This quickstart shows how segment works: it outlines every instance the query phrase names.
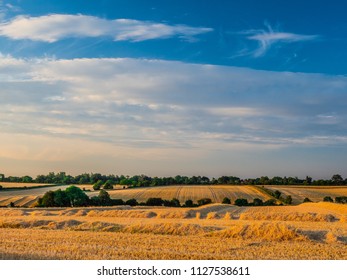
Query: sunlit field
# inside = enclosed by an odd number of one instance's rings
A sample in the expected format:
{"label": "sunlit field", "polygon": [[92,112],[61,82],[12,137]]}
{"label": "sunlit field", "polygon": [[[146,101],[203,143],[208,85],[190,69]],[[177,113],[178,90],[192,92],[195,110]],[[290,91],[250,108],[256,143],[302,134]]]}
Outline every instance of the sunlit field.
{"label": "sunlit field", "polygon": [[[115,199],[122,199],[125,201],[133,198],[140,202],[146,202],[147,198],[158,197],[168,200],[176,197],[182,204],[187,200],[192,200],[195,204],[199,199],[206,198],[210,198],[213,203],[221,203],[224,197],[229,198],[232,203],[238,198],[242,198],[246,199],[251,203],[255,197],[264,201],[274,198],[260,189],[261,187],[242,185],[243,186],[225,185],[218,185],[206,186],[200,185],[178,186],[145,187],[137,188],[128,188],[124,186],[116,185],[113,190],[107,190],[111,197]],[[314,202],[323,201],[324,196],[331,196],[333,199],[337,196],[347,196],[347,186],[326,186],[322,187],[312,186],[264,186],[268,189],[273,191],[276,190],[280,191],[283,197],[291,195],[293,199],[293,204],[299,204],[303,202],[304,198],[308,198]],[[61,186],[48,187],[29,189],[25,189],[22,183],[3,183],[3,187],[10,186],[17,186],[18,189],[4,190],[0,191],[0,206],[8,206],[12,201],[15,206],[24,207],[34,207],[39,197],[49,190],[66,189],[69,185]],[[76,185],[81,189],[86,190],[89,197],[98,196],[98,191],[94,191],[92,185]]]}
{"label": "sunlit field", "polygon": [[256,207],[241,207],[230,205],[212,204],[194,208],[137,207],[128,206],[79,208],[48,208],[44,209],[30,208],[4,208],[0,210],[0,258],[5,259],[343,259],[347,259],[347,205],[321,202],[319,203],[307,203],[296,206]]}

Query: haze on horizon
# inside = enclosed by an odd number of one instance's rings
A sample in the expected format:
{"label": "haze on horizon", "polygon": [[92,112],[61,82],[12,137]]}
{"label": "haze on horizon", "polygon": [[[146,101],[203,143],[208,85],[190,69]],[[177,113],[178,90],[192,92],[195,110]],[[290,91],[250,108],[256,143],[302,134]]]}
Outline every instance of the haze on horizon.
{"label": "haze on horizon", "polygon": [[0,1],[0,173],[16,176],[46,174],[51,171],[75,175],[83,173],[122,174],[146,174],[150,176],[201,175],[212,177],[234,175],[243,178],[266,176],[308,176],[325,179],[337,173],[346,178],[347,130],[347,51],[347,20],[344,14],[347,5],[338,0],[314,2],[285,1],[280,5],[274,0],[260,1],[251,0],[243,1],[177,1],[166,3],[157,0],[145,1],[75,1],[5,1]]}

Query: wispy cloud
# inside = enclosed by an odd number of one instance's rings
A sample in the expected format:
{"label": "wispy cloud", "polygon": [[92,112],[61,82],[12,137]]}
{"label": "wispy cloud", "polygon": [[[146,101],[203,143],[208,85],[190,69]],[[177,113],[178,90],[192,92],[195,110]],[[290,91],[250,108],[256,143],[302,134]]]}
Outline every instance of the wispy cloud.
{"label": "wispy cloud", "polygon": [[214,29],[203,27],[193,27],[185,25],[172,25],[149,21],[142,21],[131,19],[118,19],[112,20],[104,19],[92,16],[80,15],[56,14],[52,14],[38,17],[19,16],[7,22],[3,22],[0,26],[0,36],[4,36],[16,40],[23,40],[21,39],[47,42],[52,43],[65,38],[78,37],[98,37],[103,36],[110,37],[116,41],[130,41],[134,42],[155,39],[161,39],[174,37],[178,37],[184,40],[193,40],[194,36],[212,31]]}
{"label": "wispy cloud", "polygon": [[271,46],[275,45],[284,44],[288,44],[298,42],[310,41],[318,39],[321,36],[317,35],[307,35],[291,33],[283,32],[273,29],[269,23],[265,23],[266,29],[254,30],[248,30],[240,33],[246,35],[247,35],[247,39],[257,41],[259,45],[257,49],[252,52],[253,57],[259,57],[263,56],[270,50]]}

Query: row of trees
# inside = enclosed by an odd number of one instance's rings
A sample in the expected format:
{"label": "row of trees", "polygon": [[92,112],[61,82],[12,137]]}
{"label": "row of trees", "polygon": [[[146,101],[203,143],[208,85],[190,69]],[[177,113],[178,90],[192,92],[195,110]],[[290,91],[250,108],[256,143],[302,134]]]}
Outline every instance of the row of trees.
{"label": "row of trees", "polygon": [[[39,198],[37,206],[40,207],[74,207],[97,206],[108,206],[123,205],[138,206],[136,205],[155,206],[180,207],[196,207],[212,203],[211,198],[203,198],[197,201],[197,204],[189,199],[182,206],[178,199],[174,198],[171,200],[164,200],[161,198],[148,198],[146,202],[138,203],[136,199],[131,199],[124,201],[121,199],[112,199],[106,190],[101,189],[98,195],[90,198],[79,188],[71,185],[70,187],[63,191],[59,189],[55,191],[47,191],[42,198]],[[254,198],[253,202],[248,202],[248,200],[243,198],[239,198],[235,200],[234,205],[241,206],[266,206],[283,205],[282,203],[278,204],[276,199],[270,199],[264,202],[264,201],[258,198]],[[347,197],[335,197],[335,203],[347,204]],[[288,196],[283,202],[286,204],[291,204],[292,200],[290,196]],[[222,202],[224,204],[231,204],[231,200],[229,198],[225,197]],[[329,202],[334,202],[332,198],[327,196],[323,200]],[[303,202],[311,202],[310,198],[305,198]]]}
{"label": "row of trees", "polygon": [[80,175],[74,176],[69,175],[64,172],[55,173],[51,172],[47,175],[39,175],[35,178],[28,176],[19,177],[13,176],[6,177],[4,174],[0,174],[0,182],[40,183],[61,184],[69,185],[70,184],[95,184],[100,181],[103,185],[107,182],[113,185],[118,184],[131,186],[135,187],[150,186],[177,185],[216,185],[220,184],[243,185],[241,184],[250,185],[347,185],[347,178],[343,179],[341,175],[337,174],[333,175],[331,179],[327,180],[320,179],[318,180],[314,180],[308,176],[304,179],[300,179],[296,177],[282,177],[276,176],[272,178],[265,176],[258,178],[241,179],[241,178],[233,176],[223,176],[211,179],[205,176],[190,176],[192,177],[178,175],[174,177],[151,177],[144,175],[127,176],[121,175],[103,175],[99,173],[84,173]]}

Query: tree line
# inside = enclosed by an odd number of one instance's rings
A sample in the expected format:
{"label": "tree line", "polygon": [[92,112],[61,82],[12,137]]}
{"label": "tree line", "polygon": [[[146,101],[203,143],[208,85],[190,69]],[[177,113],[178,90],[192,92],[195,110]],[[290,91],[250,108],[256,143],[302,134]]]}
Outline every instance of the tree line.
{"label": "tree line", "polygon": [[[180,207],[196,207],[212,203],[211,198],[201,198],[195,203],[189,199],[183,204],[176,198],[169,200],[156,197],[148,198],[146,202],[139,203],[136,199],[133,198],[126,201],[119,199],[112,199],[107,191],[103,189],[100,190],[98,195],[89,198],[83,190],[75,186],[71,186],[64,190],[59,189],[55,191],[49,191],[39,198],[36,207],[75,207],[98,206],[112,206],[121,205],[138,206],[136,205],[153,206]],[[291,196],[287,196],[285,199],[281,200],[281,194],[280,192],[273,197],[277,198],[264,201],[258,198],[254,198],[252,203],[247,201],[249,200],[242,198],[238,198],[234,201],[234,205],[241,206],[273,206],[278,205],[291,204],[292,200]],[[347,204],[347,197],[335,197],[335,203]],[[223,204],[231,204],[231,200],[226,197],[222,201]],[[334,202],[332,198],[327,195],[322,201]],[[305,198],[303,202],[311,202],[309,198]],[[279,199],[282,203],[277,203]]]}
{"label": "tree line", "polygon": [[180,185],[314,185],[318,186],[331,185],[347,185],[347,178],[344,179],[340,174],[336,174],[331,177],[331,179],[321,179],[313,180],[312,177],[307,176],[303,179],[299,179],[298,177],[283,177],[277,176],[270,178],[267,176],[262,176],[258,178],[250,178],[244,179],[234,176],[222,176],[218,178],[211,178],[204,176],[184,176],[178,175],[174,177],[152,177],[145,175],[126,176],[124,175],[103,175],[99,173],[85,173],[75,176],[69,175],[64,172],[59,172],[57,173],[51,172],[46,175],[39,175],[34,178],[28,175],[20,177],[14,176],[5,176],[4,174],[0,174],[0,182],[34,183],[61,184],[67,185],[74,184],[91,184],[93,185],[100,181],[103,185],[107,182],[113,185],[118,184],[134,187],[157,186]]}

